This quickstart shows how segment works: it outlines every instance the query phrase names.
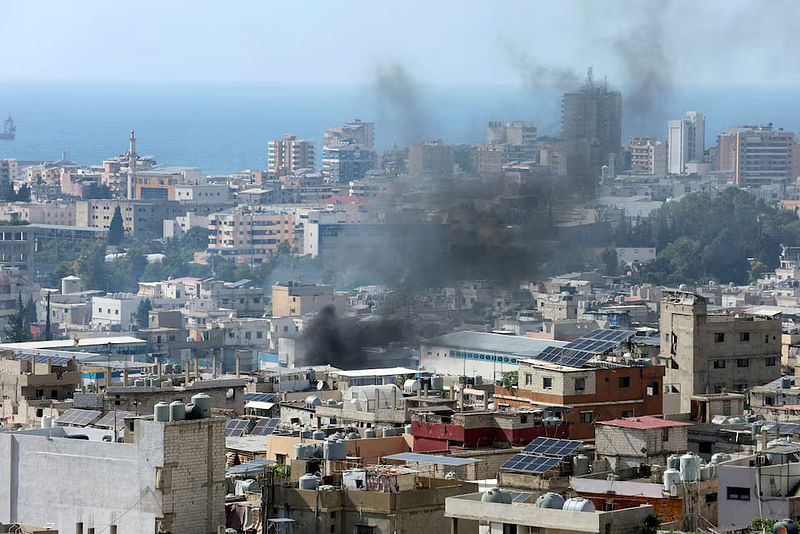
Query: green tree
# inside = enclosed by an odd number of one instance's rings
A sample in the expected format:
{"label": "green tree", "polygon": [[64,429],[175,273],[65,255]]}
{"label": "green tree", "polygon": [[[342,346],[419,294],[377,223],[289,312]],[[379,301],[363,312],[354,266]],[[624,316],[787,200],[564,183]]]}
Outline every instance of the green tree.
{"label": "green tree", "polygon": [[518,371],[511,371],[503,373],[502,378],[502,383],[503,387],[507,388],[514,387],[518,386]]}
{"label": "green tree", "polygon": [[19,293],[16,305],[15,311],[8,319],[8,323],[5,329],[5,336],[8,341],[13,342],[25,342],[31,339],[30,329],[24,304],[22,298],[21,293]]}
{"label": "green tree", "polygon": [[22,184],[19,189],[16,193],[16,197],[15,200],[23,202],[30,202],[31,198],[31,191],[29,186],[25,184]]}
{"label": "green tree", "polygon": [[604,274],[611,276],[616,276],[618,273],[619,262],[617,253],[615,248],[608,247],[601,252],[601,260],[604,270]]}
{"label": "green tree", "polygon": [[105,290],[108,284],[107,273],[105,262],[105,243],[99,242],[86,247],[75,262],[75,274],[81,278],[84,289],[91,290]]}
{"label": "green tree", "polygon": [[111,245],[119,245],[124,238],[124,227],[120,208],[118,204],[115,209],[109,225],[108,238],[108,243]]}
{"label": "green tree", "polygon": [[28,325],[36,323],[38,319],[37,316],[36,304],[35,303],[32,294],[25,306],[26,322],[27,320]]}
{"label": "green tree", "polygon": [[149,311],[153,308],[150,299],[145,299],[140,301],[137,309],[136,316],[135,316],[137,325],[139,329],[143,329],[148,327],[149,321]]}

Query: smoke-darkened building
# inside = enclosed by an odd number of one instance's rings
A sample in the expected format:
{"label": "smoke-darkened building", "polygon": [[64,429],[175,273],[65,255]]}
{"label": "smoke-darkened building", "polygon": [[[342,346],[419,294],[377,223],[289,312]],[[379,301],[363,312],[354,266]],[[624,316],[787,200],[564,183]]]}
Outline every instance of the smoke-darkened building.
{"label": "smoke-darkened building", "polygon": [[607,84],[597,85],[593,82],[590,69],[584,86],[576,91],[565,93],[562,98],[562,139],[569,144],[584,141],[589,143],[588,165],[590,173],[597,173],[600,167],[608,162],[610,154],[619,154],[621,143],[621,119],[622,109],[621,92],[608,89]]}

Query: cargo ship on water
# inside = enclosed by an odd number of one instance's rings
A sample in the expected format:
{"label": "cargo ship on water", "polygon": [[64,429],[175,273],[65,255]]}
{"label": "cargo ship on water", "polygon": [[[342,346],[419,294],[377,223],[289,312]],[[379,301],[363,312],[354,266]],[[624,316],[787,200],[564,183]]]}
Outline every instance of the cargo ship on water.
{"label": "cargo ship on water", "polygon": [[3,130],[0,134],[0,140],[14,140],[15,138],[16,128],[12,117],[10,116],[4,121],[3,126]]}

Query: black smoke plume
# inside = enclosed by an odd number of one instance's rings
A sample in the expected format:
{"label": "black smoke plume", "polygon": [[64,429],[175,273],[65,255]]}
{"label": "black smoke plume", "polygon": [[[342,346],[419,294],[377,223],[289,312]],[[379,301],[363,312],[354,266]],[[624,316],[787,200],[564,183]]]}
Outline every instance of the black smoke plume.
{"label": "black smoke plume", "polygon": [[419,86],[410,71],[403,65],[399,63],[393,63],[379,66],[376,70],[373,83],[373,87],[377,100],[379,111],[384,117],[383,123],[389,125],[392,130],[400,132],[403,137],[399,140],[407,145],[424,139],[428,130],[428,119],[421,100]]}

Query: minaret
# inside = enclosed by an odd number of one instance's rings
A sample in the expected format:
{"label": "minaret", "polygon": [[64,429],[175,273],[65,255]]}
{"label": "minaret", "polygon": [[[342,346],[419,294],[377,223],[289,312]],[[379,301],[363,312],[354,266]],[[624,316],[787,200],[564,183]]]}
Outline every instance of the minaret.
{"label": "minaret", "polygon": [[134,130],[131,130],[129,152],[128,150],[129,162],[129,166],[127,178],[127,198],[131,200],[133,191],[133,183],[136,166],[136,139]]}

